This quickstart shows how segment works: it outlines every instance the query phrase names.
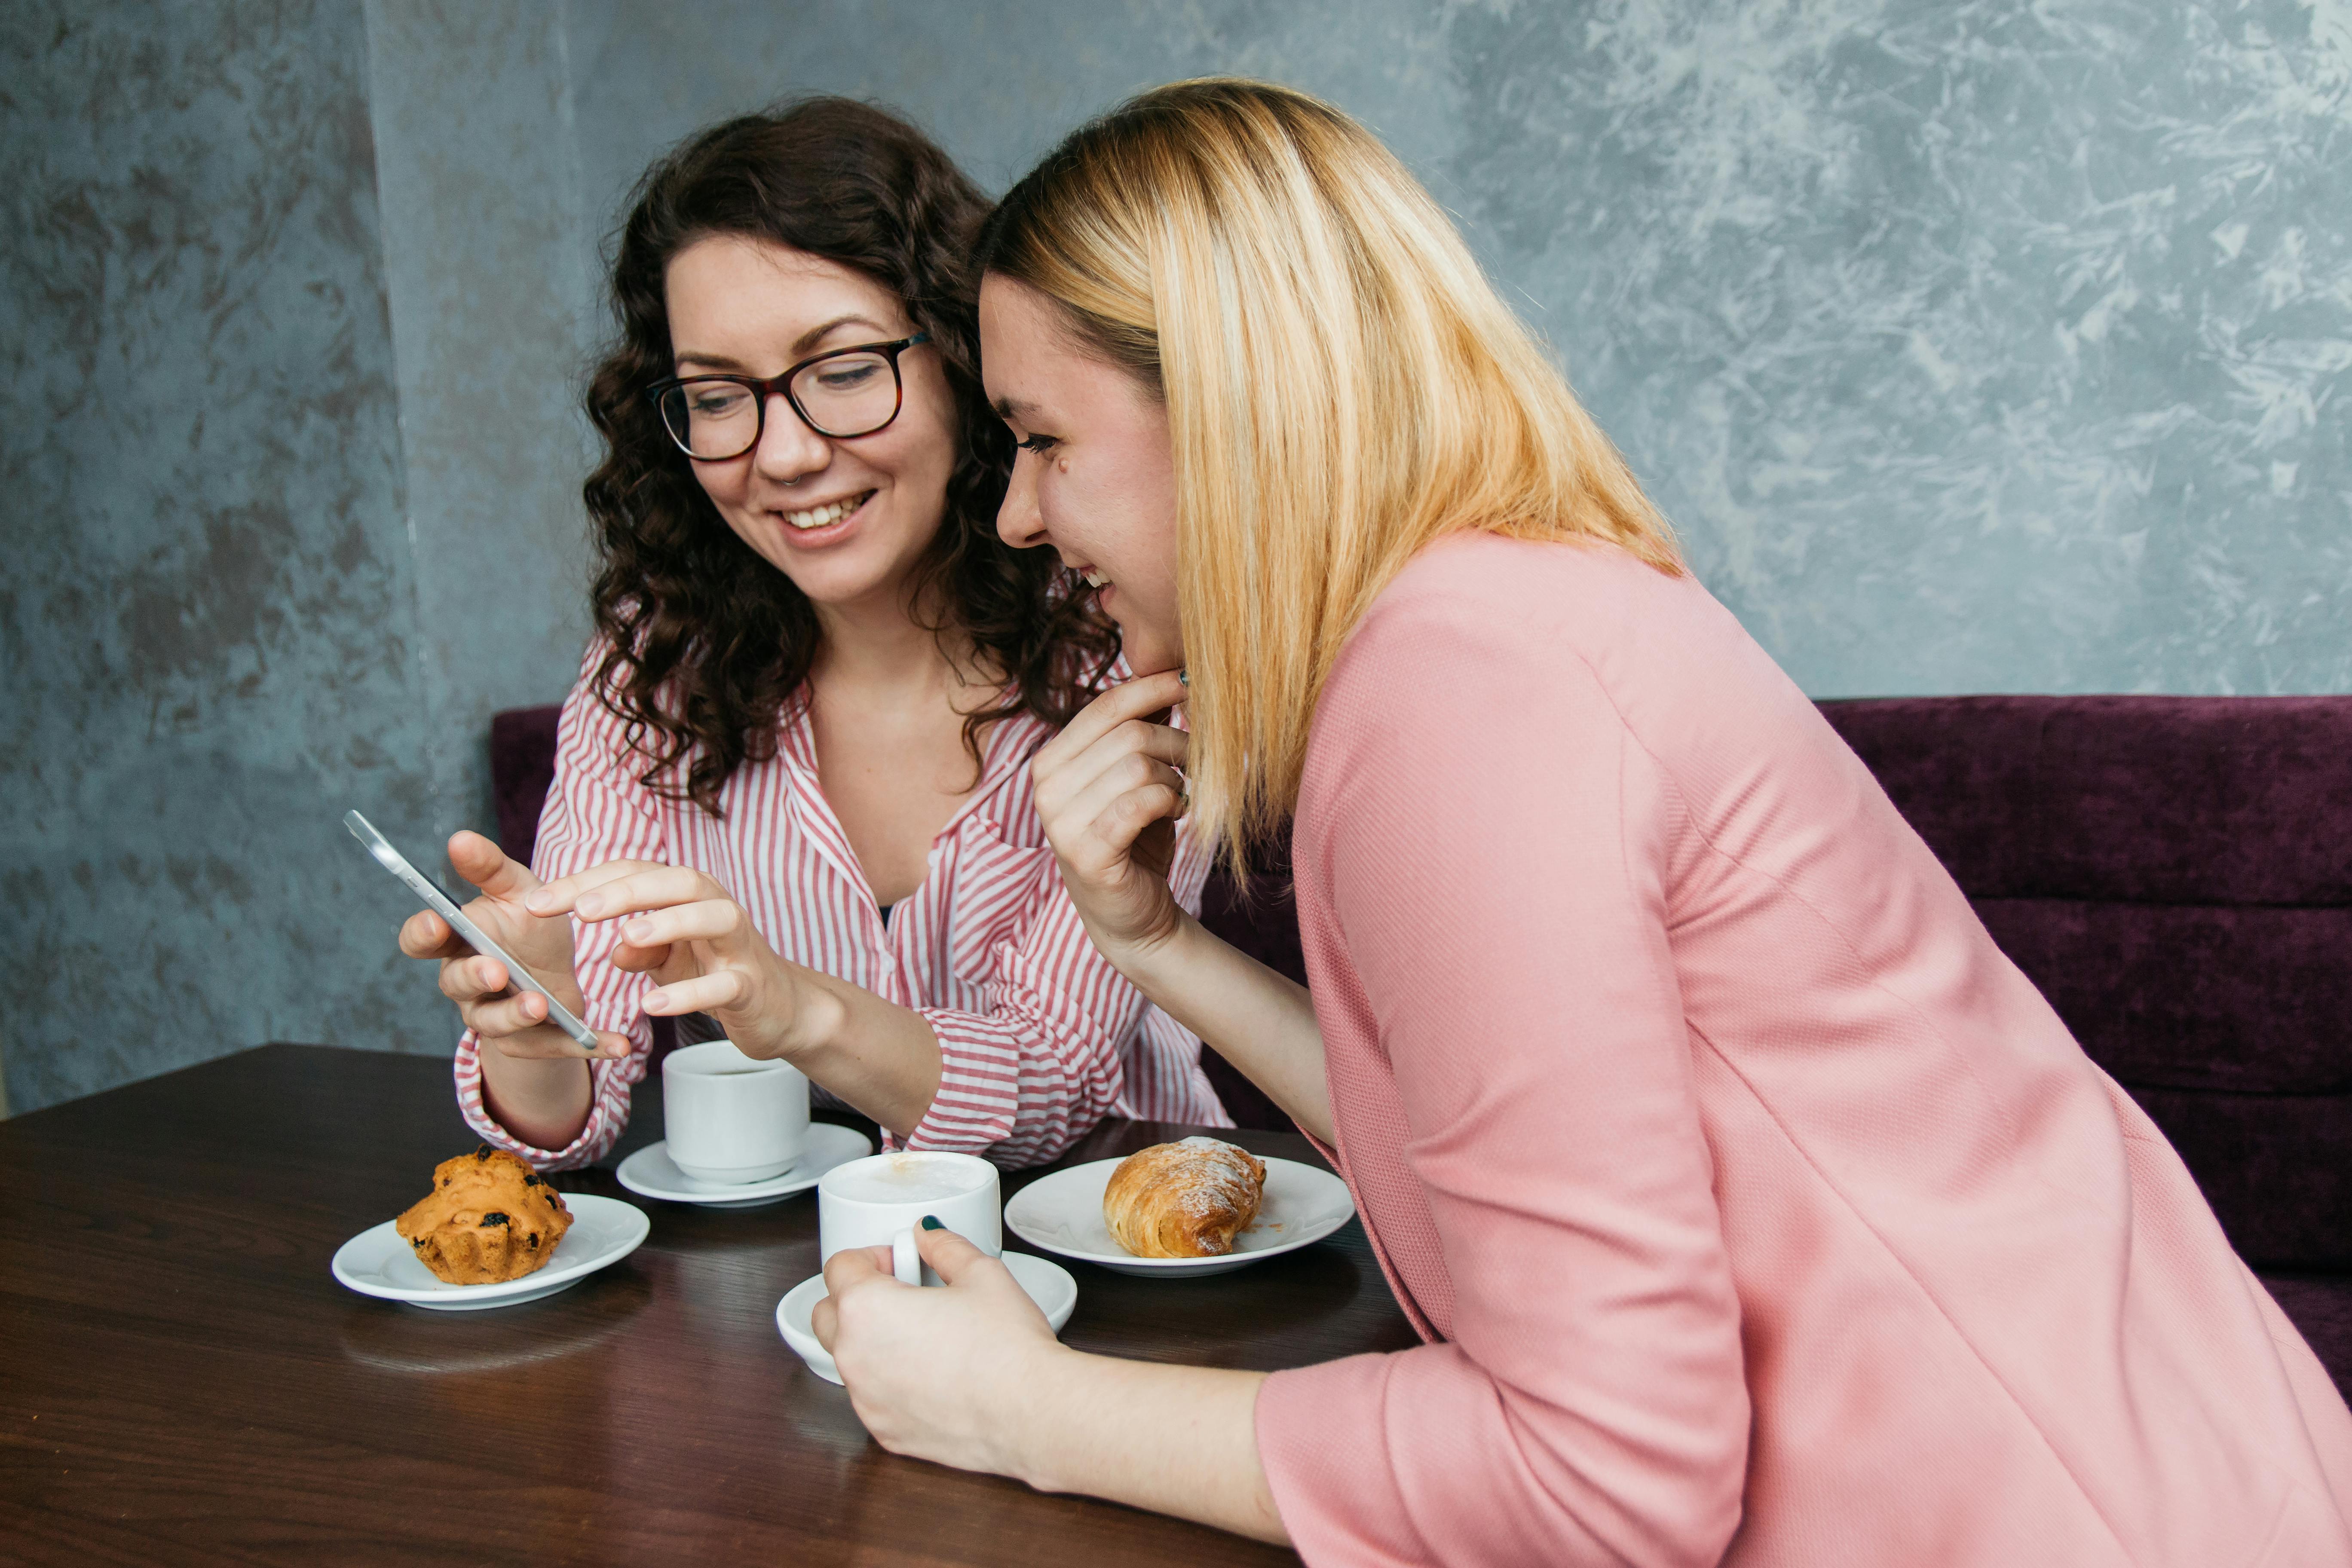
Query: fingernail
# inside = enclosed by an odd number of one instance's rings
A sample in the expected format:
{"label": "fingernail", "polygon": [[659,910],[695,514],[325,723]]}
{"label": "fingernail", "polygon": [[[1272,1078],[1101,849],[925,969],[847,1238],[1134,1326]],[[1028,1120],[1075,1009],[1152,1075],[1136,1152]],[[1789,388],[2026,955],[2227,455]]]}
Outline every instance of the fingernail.
{"label": "fingernail", "polygon": [[926,1215],[921,1221],[922,1229],[934,1231],[943,1229],[942,1222],[935,1215]]}
{"label": "fingernail", "polygon": [[628,922],[624,928],[624,935],[632,942],[640,942],[647,940],[653,935],[653,927],[650,921],[646,920],[635,920]]}
{"label": "fingernail", "polygon": [[604,902],[600,897],[591,894],[583,897],[574,904],[575,911],[584,917],[593,917],[603,912]]}
{"label": "fingernail", "polygon": [[542,889],[535,889],[525,895],[523,901],[526,908],[535,912],[543,912],[552,901],[547,893]]}

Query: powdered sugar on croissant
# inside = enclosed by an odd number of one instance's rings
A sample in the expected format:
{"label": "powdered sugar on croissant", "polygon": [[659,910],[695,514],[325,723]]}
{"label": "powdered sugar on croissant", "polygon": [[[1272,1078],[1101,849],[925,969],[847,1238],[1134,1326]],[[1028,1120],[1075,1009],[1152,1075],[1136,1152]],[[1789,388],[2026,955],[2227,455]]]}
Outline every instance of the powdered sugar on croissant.
{"label": "powdered sugar on croissant", "polygon": [[1255,1219],[1262,1202],[1265,1169],[1262,1162],[1243,1149],[1209,1137],[1194,1136],[1180,1142],[1151,1146],[1128,1157],[1114,1172],[1103,1195],[1105,1221],[1115,1239],[1132,1255],[1147,1258],[1220,1257],[1232,1251],[1235,1237]]}

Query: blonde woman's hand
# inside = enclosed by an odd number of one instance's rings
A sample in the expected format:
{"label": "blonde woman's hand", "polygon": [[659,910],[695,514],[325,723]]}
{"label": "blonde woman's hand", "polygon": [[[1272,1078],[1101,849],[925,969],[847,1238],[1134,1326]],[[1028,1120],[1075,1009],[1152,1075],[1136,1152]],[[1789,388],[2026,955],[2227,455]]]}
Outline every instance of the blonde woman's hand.
{"label": "blonde woman's hand", "polygon": [[918,1253],[943,1280],[943,1288],[908,1287],[893,1278],[888,1247],[844,1249],[824,1268],[828,1294],[814,1305],[812,1330],[831,1354],[859,1419],[886,1450],[957,1468],[1018,1476],[1024,1472],[1022,1421],[1045,1414],[1039,1388],[1048,1369],[1069,1355],[1037,1307],[1003,1263],[950,1230],[917,1229]]}
{"label": "blonde woman's hand", "polygon": [[528,896],[530,910],[542,915],[575,914],[584,921],[620,921],[620,942],[611,956],[616,968],[651,975],[658,984],[642,1004],[648,1015],[674,1016],[700,1011],[711,1015],[742,1052],[755,1058],[789,1058],[804,1040],[814,1014],[831,1000],[805,971],[779,958],[725,887],[701,871],[652,862],[618,859],[546,884]]}
{"label": "blonde woman's hand", "polygon": [[1183,915],[1167,882],[1175,847],[1175,825],[1189,805],[1181,768],[1188,756],[1190,737],[1160,721],[1186,694],[1179,674],[1171,671],[1135,679],[1097,698],[1033,759],[1032,774],[1037,807],[1072,899],[1093,942],[1115,965],[1123,967],[1179,931]]}
{"label": "blonde woman's hand", "polygon": [[[581,1058],[580,1046],[549,1021],[544,998],[512,987],[505,964],[475,952],[440,916],[428,910],[413,915],[400,929],[399,943],[404,954],[438,962],[440,989],[456,1004],[465,1024],[479,1036],[486,1051],[518,1060]],[[477,833],[460,830],[447,842],[451,865],[481,895],[464,906],[464,913],[577,1016],[586,1011],[572,969],[573,952],[570,921],[559,914],[550,919],[530,908],[526,900],[541,887],[528,867],[506,856],[494,842]],[[630,1049],[626,1037],[600,1032],[601,1056],[622,1057]]]}

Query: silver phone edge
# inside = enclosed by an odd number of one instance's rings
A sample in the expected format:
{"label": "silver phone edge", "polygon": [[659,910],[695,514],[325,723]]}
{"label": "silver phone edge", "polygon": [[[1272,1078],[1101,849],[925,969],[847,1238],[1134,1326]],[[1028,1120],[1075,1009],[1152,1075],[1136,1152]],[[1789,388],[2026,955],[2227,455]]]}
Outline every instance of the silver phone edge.
{"label": "silver phone edge", "polygon": [[425,906],[443,918],[480,953],[497,959],[508,972],[510,985],[540,994],[550,1008],[550,1021],[586,1053],[583,1059],[604,1059],[593,1031],[527,973],[522,966],[475,924],[445,892],[436,887],[355,808],[345,812],[342,823],[381,867],[394,875],[411,893],[425,899]]}

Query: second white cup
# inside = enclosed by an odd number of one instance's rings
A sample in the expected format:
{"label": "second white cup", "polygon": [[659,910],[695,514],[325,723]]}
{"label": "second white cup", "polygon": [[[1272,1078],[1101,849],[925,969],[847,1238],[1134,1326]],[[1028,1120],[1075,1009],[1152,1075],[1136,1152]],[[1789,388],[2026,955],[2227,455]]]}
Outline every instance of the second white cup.
{"label": "second white cup", "polygon": [[1002,1205],[996,1168],[983,1159],[961,1153],[901,1151],[848,1162],[827,1172],[818,1182],[821,1260],[846,1248],[886,1245],[893,1247],[894,1271],[903,1283],[942,1284],[935,1270],[920,1264],[914,1248],[914,1228],[929,1215],[992,1257],[1002,1255]]}
{"label": "second white cup", "polygon": [[729,1041],[721,1040],[677,1048],[663,1061],[663,1102],[667,1152],[672,1163],[688,1179],[711,1185],[739,1185],[766,1180],[784,1173],[799,1159],[805,1143],[809,1119],[807,1079],[787,1062],[750,1058]]}

